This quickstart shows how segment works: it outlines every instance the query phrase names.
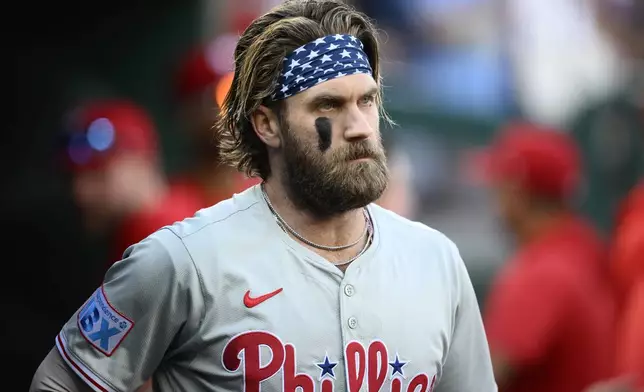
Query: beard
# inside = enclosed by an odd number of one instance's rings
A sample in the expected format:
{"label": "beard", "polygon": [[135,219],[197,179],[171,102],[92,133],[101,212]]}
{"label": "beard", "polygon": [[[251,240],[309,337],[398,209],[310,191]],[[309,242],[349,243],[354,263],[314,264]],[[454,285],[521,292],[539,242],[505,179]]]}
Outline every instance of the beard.
{"label": "beard", "polygon": [[[317,144],[305,144],[296,138],[290,128],[285,128],[283,151],[285,165],[282,177],[286,190],[295,206],[312,214],[319,219],[329,218],[355,209],[364,207],[380,198],[387,186],[389,177],[385,153],[381,143],[375,144],[367,140],[351,143],[337,150],[329,149],[325,154],[315,148]],[[367,158],[357,162],[354,160]]]}

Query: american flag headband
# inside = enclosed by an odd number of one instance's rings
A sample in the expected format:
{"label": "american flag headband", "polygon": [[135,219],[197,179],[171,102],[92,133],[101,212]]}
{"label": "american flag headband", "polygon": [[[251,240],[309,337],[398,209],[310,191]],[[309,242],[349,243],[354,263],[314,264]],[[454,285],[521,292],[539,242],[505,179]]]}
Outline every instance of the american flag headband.
{"label": "american flag headband", "polygon": [[284,64],[274,92],[271,97],[274,100],[281,100],[306,90],[323,82],[347,75],[364,73],[372,76],[372,70],[367,56],[363,50],[363,43],[352,35],[335,34],[319,38],[296,49],[284,58]]}

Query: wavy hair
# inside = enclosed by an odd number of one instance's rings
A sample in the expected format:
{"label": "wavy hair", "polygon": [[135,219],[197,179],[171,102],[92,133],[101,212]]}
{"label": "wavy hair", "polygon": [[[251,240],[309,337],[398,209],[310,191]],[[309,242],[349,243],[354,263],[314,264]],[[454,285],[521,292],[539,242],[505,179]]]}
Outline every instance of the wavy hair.
{"label": "wavy hair", "polygon": [[[299,47],[324,36],[338,34],[350,34],[360,39],[364,46],[363,50],[369,58],[375,80],[381,85],[379,54],[379,45],[375,26],[367,16],[339,0],[287,0],[264,15],[258,18],[244,31],[239,40],[234,55],[235,73],[229,90],[223,103],[221,113],[215,128],[217,142],[222,162],[233,166],[250,176],[258,176],[265,180],[271,173],[266,146],[257,135],[250,120],[251,116],[261,104],[280,111],[280,102],[271,102],[270,98],[282,70],[283,60],[288,54]],[[381,115],[387,122],[391,121],[382,107],[382,96],[380,91],[377,100]]]}

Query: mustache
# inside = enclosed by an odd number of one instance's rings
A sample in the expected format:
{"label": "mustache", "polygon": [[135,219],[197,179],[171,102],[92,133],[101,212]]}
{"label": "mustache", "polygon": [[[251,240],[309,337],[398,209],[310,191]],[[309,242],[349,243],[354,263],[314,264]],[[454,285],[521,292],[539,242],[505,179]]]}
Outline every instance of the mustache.
{"label": "mustache", "polygon": [[350,145],[345,149],[338,152],[337,159],[341,161],[348,161],[360,159],[365,159],[372,158],[370,159],[378,160],[382,158],[383,154],[382,150],[377,148],[377,147],[366,141],[361,141]]}

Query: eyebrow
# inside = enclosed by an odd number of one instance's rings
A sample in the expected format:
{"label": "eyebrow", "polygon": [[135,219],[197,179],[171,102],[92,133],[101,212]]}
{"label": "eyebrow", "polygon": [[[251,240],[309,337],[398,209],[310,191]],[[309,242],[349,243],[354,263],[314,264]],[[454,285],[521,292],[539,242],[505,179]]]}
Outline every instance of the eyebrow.
{"label": "eyebrow", "polygon": [[366,93],[361,96],[362,97],[372,96],[377,95],[379,91],[379,87],[375,86],[371,88],[366,92]]}
{"label": "eyebrow", "polygon": [[[321,94],[310,99],[310,105],[315,106],[325,102],[329,102],[342,103],[346,101],[346,99],[344,96],[331,93],[321,93]],[[364,93],[360,95],[360,98],[372,96],[377,95],[380,89],[376,86],[373,86]]]}

